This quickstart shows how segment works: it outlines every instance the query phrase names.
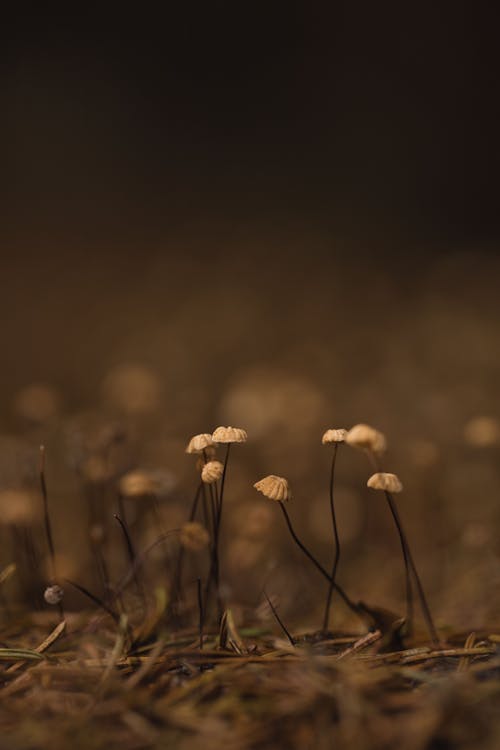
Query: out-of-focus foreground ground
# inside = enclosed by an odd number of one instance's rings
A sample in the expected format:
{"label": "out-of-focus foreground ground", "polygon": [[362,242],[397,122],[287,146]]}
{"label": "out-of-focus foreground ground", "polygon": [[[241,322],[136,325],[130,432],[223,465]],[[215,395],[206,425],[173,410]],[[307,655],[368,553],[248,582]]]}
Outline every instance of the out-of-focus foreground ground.
{"label": "out-of-focus foreground ground", "polygon": [[[386,433],[389,445],[384,467],[399,474],[404,484],[400,507],[437,621],[461,627],[484,625],[498,618],[500,473],[498,457],[500,438],[499,369],[500,312],[497,291],[499,259],[480,247],[434,252],[432,248],[405,248],[392,256],[302,231],[247,231],[241,225],[201,238],[188,231],[143,252],[120,247],[54,253],[46,248],[6,258],[3,274],[1,331],[4,355],[0,381],[0,497],[3,520],[2,564],[8,563],[9,527],[18,522],[11,492],[38,493],[37,453],[40,442],[47,448],[47,475],[56,546],[64,575],[92,586],[93,576],[85,531],[86,513],[81,484],[100,486],[134,467],[161,470],[164,489],[161,504],[165,524],[174,529],[186,516],[197,481],[193,458],[183,452],[190,435],[213,430],[218,424],[232,424],[248,430],[248,444],[235,447],[228,476],[223,535],[223,578],[234,605],[257,607],[263,585],[279,599],[282,613],[319,623],[324,588],[293,548],[277,508],[254,491],[252,483],[269,472],[288,477],[294,494],[289,508],[300,532],[329,567],[332,553],[328,504],[329,449],[320,444],[324,429],[368,422]],[[339,454],[336,497],[343,550],[338,576],[354,598],[402,610],[403,585],[397,538],[381,496],[365,488],[370,469],[362,455],[344,447]],[[134,508],[128,509],[139,548],[152,539],[151,524],[134,523]],[[101,450],[110,429],[119,431],[121,442],[105,462]],[[115,495],[107,493],[105,516],[116,512]],[[82,599],[68,591],[69,606],[81,606]]]}

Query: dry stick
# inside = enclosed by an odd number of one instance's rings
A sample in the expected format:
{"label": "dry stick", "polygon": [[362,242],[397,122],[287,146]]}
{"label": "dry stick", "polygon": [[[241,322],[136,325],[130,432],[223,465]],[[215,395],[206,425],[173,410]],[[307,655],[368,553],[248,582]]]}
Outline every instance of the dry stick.
{"label": "dry stick", "polygon": [[[45,475],[45,447],[40,444],[40,450],[39,473],[41,492],[43,501],[44,521],[46,536],[49,549],[51,564],[51,584],[57,583],[57,577],[55,553],[51,524],[48,506],[48,496]],[[64,609],[61,601],[57,604],[61,620],[64,620]]]}
{"label": "dry stick", "polygon": [[323,623],[323,631],[328,632],[331,602],[336,574],[340,556],[340,541],[339,537],[334,504],[334,482],[335,468],[338,445],[338,443],[334,443],[331,466],[329,491],[330,507],[335,545],[335,554],[331,577],[331,581],[329,585]]}
{"label": "dry stick", "polygon": [[378,629],[365,635],[355,641],[356,642],[336,656],[337,661],[338,660],[342,659],[351,654],[359,651],[378,640],[382,637],[382,632]]}
{"label": "dry stick", "polygon": [[280,617],[276,609],[267,593],[264,588],[263,593],[270,608],[276,620],[286,636],[292,646],[295,647],[295,641],[283,622]]}
{"label": "dry stick", "polygon": [[[328,573],[302,542],[298,537],[293,527],[287,511],[282,501],[278,501],[284,515],[288,528],[292,537],[297,545],[306,556],[323,576],[330,583],[332,579]],[[351,600],[340,586],[335,582],[333,582],[333,586],[345,603],[363,622],[366,626],[366,622],[358,606]]]}

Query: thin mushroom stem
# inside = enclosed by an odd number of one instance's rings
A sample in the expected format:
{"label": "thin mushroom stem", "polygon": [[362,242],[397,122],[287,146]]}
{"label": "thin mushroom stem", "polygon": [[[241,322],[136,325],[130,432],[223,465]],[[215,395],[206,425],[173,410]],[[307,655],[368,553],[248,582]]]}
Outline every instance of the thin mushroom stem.
{"label": "thin mushroom stem", "polygon": [[[413,608],[413,592],[409,556],[409,546],[394,500],[387,497],[389,493],[385,492],[390,511],[396,526],[400,541],[404,564],[405,574],[406,619],[408,635],[411,635],[413,628],[414,606]],[[367,450],[367,454],[370,462],[376,472],[382,472],[382,467],[376,454],[372,450]]]}
{"label": "thin mushroom stem", "polygon": [[[385,495],[402,541],[405,548],[405,559],[413,575],[415,582],[423,615],[430,635],[434,645],[439,645],[440,641],[430,610],[420,578],[409,547],[406,535],[403,528],[396,504],[391,494],[386,491]],[[411,611],[410,616],[414,613]]]}
{"label": "thin mushroom stem", "polygon": [[[134,569],[134,566],[137,555],[130,533],[127,523],[118,515],[114,513],[114,518],[120,525],[123,535],[128,558],[131,568]],[[134,570],[134,581],[137,592],[142,602],[145,611],[147,607],[147,600],[143,584],[137,572]]]}
{"label": "thin mushroom stem", "polygon": [[406,601],[406,617],[408,634],[411,635],[413,628],[414,609],[413,604],[413,591],[411,579],[411,573],[410,552],[408,543],[395,502],[390,493],[386,491],[385,494],[390,511],[396,526],[400,541],[404,561],[405,569]]}
{"label": "thin mushroom stem", "polygon": [[330,508],[332,521],[332,525],[335,544],[335,555],[331,575],[331,579],[328,590],[324,616],[323,625],[323,631],[328,632],[331,602],[337,569],[340,557],[340,541],[338,531],[334,502],[334,482],[336,458],[338,447],[338,443],[334,443],[331,466],[329,492]]}
{"label": "thin mushroom stem", "polygon": [[42,498],[43,502],[44,520],[45,531],[49,550],[51,566],[51,574],[52,582],[56,583],[56,570],[55,551],[49,512],[48,505],[48,496],[45,475],[45,447],[41,444],[40,449],[39,475]]}
{"label": "thin mushroom stem", "polygon": [[[181,586],[184,556],[184,548],[181,546],[178,553],[177,560],[174,572],[172,586],[172,592],[171,599],[174,606],[178,605],[181,595]],[[188,521],[192,522],[195,518],[199,502],[203,489],[203,483],[200,481],[190,510]]]}
{"label": "thin mushroom stem", "polygon": [[201,583],[201,579],[197,577],[197,593],[198,611],[199,617],[198,621],[199,633],[199,644],[200,652],[203,648],[203,628],[204,624],[203,605],[203,600]]}
{"label": "thin mushroom stem", "polygon": [[[48,495],[45,476],[45,448],[42,444],[40,448],[39,473],[40,485],[43,503],[44,521],[47,542],[49,549],[51,564],[51,575],[53,584],[57,581],[57,576],[55,550],[53,539],[52,529],[48,505]],[[61,620],[64,620],[64,609],[61,601],[57,604]]]}
{"label": "thin mushroom stem", "polygon": [[[208,490],[209,498],[207,499],[206,487],[204,484],[204,498],[205,522],[206,528],[212,533],[212,543],[210,552],[211,562],[210,570],[215,576],[217,582],[218,580],[218,560],[214,562],[215,550],[215,544],[217,524],[218,508],[217,483],[209,483]],[[205,448],[203,451],[203,457],[205,465],[209,462],[209,457]]]}
{"label": "thin mushroom stem", "polygon": [[[222,616],[223,606],[220,591],[220,561],[219,557],[220,539],[220,530],[223,506],[225,481],[230,452],[231,443],[227,443],[226,452],[221,480],[220,489],[217,506],[217,514],[215,528],[213,563],[211,573],[214,579],[219,612],[219,616]],[[209,583],[210,585],[210,576]]]}
{"label": "thin mushroom stem", "polygon": [[279,615],[272,601],[268,595],[264,588],[263,593],[268,605],[273,615],[286,636],[290,643],[293,648],[295,645],[295,641]]}
{"label": "thin mushroom stem", "polygon": [[144,550],[136,556],[133,563],[116,587],[114,594],[118,597],[123,592],[133,579],[138,570],[142,567],[150,552],[161,544],[170,540],[171,537],[178,534],[180,530],[178,529],[172,529],[162,534]]}
{"label": "thin mushroom stem", "polygon": [[[329,583],[331,582],[331,578],[329,574],[307,548],[299,538],[294,530],[288,513],[282,501],[279,501],[287,526],[294,541],[304,554]],[[365,622],[359,608],[347,595],[341,587],[334,581],[333,586],[348,607],[355,613]]]}
{"label": "thin mushroom stem", "polygon": [[[408,539],[403,526],[396,503],[390,492],[384,491],[389,508],[397,529],[402,549],[405,567],[406,589],[406,602],[408,629],[411,634],[413,626],[413,594],[411,580],[411,574],[413,574],[422,611],[431,639],[435,645],[439,645],[440,641],[417,569],[410,549]],[[382,471],[381,465],[377,457],[372,451],[368,451],[368,455],[371,462],[377,472]]]}

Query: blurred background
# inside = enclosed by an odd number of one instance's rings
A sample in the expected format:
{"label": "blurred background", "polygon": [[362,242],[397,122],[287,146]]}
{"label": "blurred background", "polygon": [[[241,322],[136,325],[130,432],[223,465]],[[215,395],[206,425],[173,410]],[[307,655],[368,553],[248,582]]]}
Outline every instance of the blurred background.
{"label": "blurred background", "polygon": [[[291,546],[277,508],[254,491],[251,484],[268,472],[289,477],[294,495],[290,511],[301,533],[327,566],[332,554],[328,509],[329,450],[320,444],[324,429],[368,421],[388,436],[387,469],[398,473],[406,487],[399,504],[438,620],[464,626],[484,624],[498,616],[500,443],[500,326],[497,181],[499,161],[493,24],[469,9],[392,4],[251,4],[168,4],[161,18],[143,10],[48,16],[45,10],[7,19],[2,30],[2,255],[0,328],[4,354],[0,377],[0,500],[3,516],[1,566],[11,561],[28,526],[37,523],[37,451],[41,441],[47,446],[47,472],[57,547],[65,574],[90,585],[95,577],[85,526],[92,502],[107,519],[116,511],[116,484],[125,472],[138,468],[157,472],[165,524],[173,528],[184,520],[198,481],[194,459],[183,452],[190,436],[228,423],[248,429],[249,444],[235,447],[228,477],[223,573],[229,596],[243,607],[256,608],[264,582],[288,616],[306,612],[315,623],[324,587]],[[343,547],[339,578],[354,598],[402,610],[403,586],[397,538],[381,498],[364,487],[370,470],[363,456],[344,448],[339,453],[337,499]],[[154,525],[131,506],[129,514],[138,546],[145,545]],[[38,556],[47,554],[38,527]]]}

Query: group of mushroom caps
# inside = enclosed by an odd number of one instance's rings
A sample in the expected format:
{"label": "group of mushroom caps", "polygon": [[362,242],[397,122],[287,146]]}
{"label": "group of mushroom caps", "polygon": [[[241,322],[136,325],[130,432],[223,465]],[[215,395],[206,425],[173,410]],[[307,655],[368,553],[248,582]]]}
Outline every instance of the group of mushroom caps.
{"label": "group of mushroom caps", "polygon": [[[286,478],[272,474],[261,479],[253,485],[256,490],[280,505],[290,532],[297,545],[329,583],[323,628],[326,632],[328,627],[331,598],[334,589],[349,607],[359,614],[359,607],[351,601],[335,580],[340,554],[340,543],[334,507],[334,475],[338,446],[344,443],[365,452],[374,471],[367,481],[367,486],[372,489],[383,491],[398,532],[405,569],[406,589],[406,613],[405,622],[407,635],[411,633],[413,625],[413,587],[414,583],[431,640],[437,644],[439,640],[409,545],[393,496],[403,490],[402,483],[396,474],[382,471],[381,458],[386,449],[386,438],[381,432],[366,424],[357,424],[349,430],[343,429],[329,429],[323,434],[322,443],[333,448],[330,481],[330,501],[335,547],[333,569],[329,574],[296,535],[284,504],[292,498],[289,482]],[[213,485],[220,481],[220,489],[214,491],[214,556],[218,574],[218,546],[225,478],[231,444],[247,442],[247,434],[244,429],[220,426],[213,432],[196,435],[191,439],[186,449],[188,453],[202,454],[200,467],[202,483]],[[217,444],[226,444],[226,454],[224,463],[215,459],[215,448]]]}
{"label": "group of mushroom caps", "polygon": [[[365,450],[375,457],[383,453],[386,448],[386,440],[382,433],[366,424],[358,424],[348,431],[344,429],[328,429],[323,435],[321,444],[337,446],[342,443]],[[288,481],[283,477],[269,475],[255,483],[254,487],[266,497],[273,500],[282,501],[290,500],[292,495]],[[397,493],[403,491],[402,483],[396,474],[381,471],[377,471],[368,479],[367,484],[369,488]]]}
{"label": "group of mushroom caps", "polygon": [[[212,433],[204,433],[198,434],[191,438],[186,449],[187,454],[203,454],[204,460],[201,465],[201,478],[204,483],[211,484],[220,480],[224,474],[225,463],[214,459],[214,447],[219,444],[243,443],[247,441],[247,433],[243,428],[227,427],[220,426]],[[375,457],[381,455],[386,449],[385,435],[367,424],[358,424],[349,430],[343,429],[329,429],[323,434],[322,444],[326,445],[330,444],[335,446],[344,442],[349,445],[366,451]],[[267,498],[278,501],[290,500],[292,496],[288,480],[276,475],[268,475],[254,484],[255,488]],[[373,489],[397,493],[402,491],[402,484],[396,474],[381,471],[377,471],[368,479],[367,486]]]}

